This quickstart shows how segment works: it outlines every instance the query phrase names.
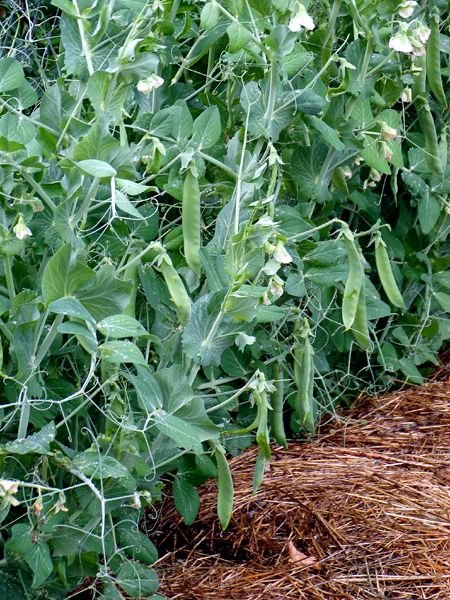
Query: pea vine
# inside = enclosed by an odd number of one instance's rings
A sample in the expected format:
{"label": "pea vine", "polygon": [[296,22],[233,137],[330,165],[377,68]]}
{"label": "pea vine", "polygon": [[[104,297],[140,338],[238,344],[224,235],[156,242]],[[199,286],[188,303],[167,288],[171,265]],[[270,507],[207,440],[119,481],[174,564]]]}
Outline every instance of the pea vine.
{"label": "pea vine", "polygon": [[253,488],[260,486],[273,441],[285,447],[291,438],[315,435],[320,417],[351,401],[360,392],[376,393],[395,385],[420,383],[438,362],[438,354],[450,338],[449,213],[450,169],[448,162],[450,47],[448,8],[445,1],[304,0],[162,0],[28,0],[25,8],[12,0],[0,6],[3,45],[0,51],[0,468],[0,592],[10,600],[75,598],[88,587],[96,599],[158,598],[157,537],[145,528],[142,515],[155,513],[169,494],[188,525],[195,520],[201,500],[196,488],[211,477],[218,481],[218,518],[225,529],[233,513],[233,482],[227,458],[255,442],[259,448]]}

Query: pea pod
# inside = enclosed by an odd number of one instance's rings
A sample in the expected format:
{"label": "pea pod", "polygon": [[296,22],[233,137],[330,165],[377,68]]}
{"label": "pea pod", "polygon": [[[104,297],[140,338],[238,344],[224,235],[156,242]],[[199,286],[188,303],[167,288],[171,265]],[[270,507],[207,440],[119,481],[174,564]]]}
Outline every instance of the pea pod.
{"label": "pea pod", "polygon": [[310,328],[306,318],[300,326],[299,335],[300,339],[296,344],[294,348],[294,381],[297,389],[294,407],[297,414],[299,415],[300,423],[308,433],[314,434],[315,430],[315,426],[316,408],[313,395],[314,381],[313,360],[314,352],[309,339]]}
{"label": "pea pod", "polygon": [[218,493],[217,508],[219,520],[223,530],[226,530],[230,522],[233,510],[234,492],[233,480],[228,462],[225,456],[225,450],[220,446],[216,447],[215,454],[218,470],[217,484],[218,486]]}
{"label": "pea pod", "polygon": [[364,277],[360,294],[355,319],[352,328],[353,335],[357,342],[365,349],[369,351],[373,351],[373,345],[370,339],[366,308],[365,285]]}
{"label": "pea pod", "polygon": [[271,403],[272,409],[269,414],[271,433],[276,442],[280,445],[286,448],[287,444],[286,436],[284,426],[283,413],[284,391],[284,386],[282,378],[282,367],[280,361],[276,361],[273,366],[273,382],[275,389],[271,396]]}
{"label": "pea pod", "polygon": [[378,274],[383,288],[390,302],[395,306],[406,311],[406,307],[403,298],[395,280],[385,242],[384,242],[380,234],[375,239],[375,258]]}
{"label": "pea pod", "polygon": [[174,267],[170,258],[164,249],[159,252],[158,258],[156,260],[155,267],[162,273],[171,298],[175,305],[180,323],[184,325],[187,321],[190,315],[191,301],[189,296],[179,274]]}
{"label": "pea pod", "polygon": [[138,263],[135,263],[128,266],[125,269],[123,277],[124,281],[128,280],[132,282],[132,286],[130,292],[130,297],[129,301],[127,305],[123,310],[123,314],[134,318],[136,317],[135,312],[136,301],[138,285]]}
{"label": "pea pod", "polygon": [[186,261],[189,267],[199,276],[201,271],[200,253],[201,239],[201,221],[200,198],[200,190],[197,176],[196,177],[189,168],[185,177],[183,186],[182,207],[182,222],[184,245],[184,250]]}
{"label": "pea pod", "polygon": [[262,482],[264,475],[265,467],[267,463],[266,459],[263,452],[260,447],[258,453],[254,470],[252,488],[252,493],[256,494]]}
{"label": "pea pod", "polygon": [[447,107],[447,101],[442,81],[440,58],[440,44],[439,21],[439,11],[435,7],[432,11],[430,21],[430,35],[427,42],[426,53],[427,77],[429,86],[438,103],[445,108]]}
{"label": "pea pod", "polygon": [[270,459],[271,453],[270,448],[270,444],[268,428],[268,407],[267,396],[266,392],[262,392],[260,400],[258,404],[258,409],[259,415],[258,426],[256,434],[256,441],[261,451],[266,459]]}
{"label": "pea pod", "polygon": [[425,147],[427,163],[431,171],[438,175],[442,175],[443,171],[442,162],[440,158],[440,154],[434,121],[428,101],[422,96],[418,96],[414,101],[420,126],[425,138]]}
{"label": "pea pod", "polygon": [[355,319],[364,276],[364,271],[361,254],[357,246],[353,236],[348,227],[343,228],[344,241],[346,246],[349,263],[349,274],[346,281],[343,298],[342,307],[342,318],[346,330],[351,328]]}
{"label": "pea pod", "polygon": [[164,245],[167,250],[177,250],[183,246],[184,240],[183,234],[183,230],[182,226],[176,226],[171,229],[164,237],[163,241]]}

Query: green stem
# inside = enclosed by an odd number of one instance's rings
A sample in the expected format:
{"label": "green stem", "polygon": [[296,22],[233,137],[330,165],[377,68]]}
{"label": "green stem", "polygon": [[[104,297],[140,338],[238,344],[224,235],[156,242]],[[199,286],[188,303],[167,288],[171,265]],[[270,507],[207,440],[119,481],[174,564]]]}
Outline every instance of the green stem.
{"label": "green stem", "polygon": [[25,385],[24,385],[21,391],[21,396],[23,393],[23,398],[21,404],[21,411],[17,436],[17,440],[21,440],[26,438],[29,421],[30,413],[30,404],[27,393],[27,389]]}
{"label": "green stem", "polygon": [[53,211],[56,209],[56,206],[48,195],[43,189],[38,182],[33,179],[30,174],[28,174],[25,170],[21,169],[21,175],[29,184],[39,195],[48,207]]}
{"label": "green stem", "polygon": [[58,327],[62,322],[64,318],[64,315],[57,315],[54,320],[39,350],[35,356],[33,362],[34,368],[38,367],[44,358],[57,335],[58,331]]}
{"label": "green stem", "polygon": [[237,178],[237,174],[229,167],[222,162],[207,154],[203,153],[203,152],[198,150],[196,153],[197,155],[207,161],[221,169],[221,170],[225,172],[235,179]]}
{"label": "green stem", "polygon": [[0,330],[8,341],[11,342],[13,338],[13,336],[11,332],[4,322],[0,319]]}
{"label": "green stem", "polygon": [[9,255],[4,255],[3,259],[4,261],[4,266],[5,276],[9,297],[9,298],[12,303],[16,295],[15,291],[15,287],[12,273],[10,259]]}
{"label": "green stem", "polygon": [[79,209],[74,216],[70,218],[70,225],[73,227],[85,216],[89,208],[91,203],[94,198],[100,183],[100,178],[95,177],[90,187],[82,204]]}
{"label": "green stem", "polygon": [[92,56],[86,36],[82,20],[84,19],[80,13],[78,5],[76,0],[72,0],[72,2],[76,11],[76,17],[80,38],[82,49],[82,55],[84,56],[89,74],[89,75],[93,75],[94,69],[92,60]]}

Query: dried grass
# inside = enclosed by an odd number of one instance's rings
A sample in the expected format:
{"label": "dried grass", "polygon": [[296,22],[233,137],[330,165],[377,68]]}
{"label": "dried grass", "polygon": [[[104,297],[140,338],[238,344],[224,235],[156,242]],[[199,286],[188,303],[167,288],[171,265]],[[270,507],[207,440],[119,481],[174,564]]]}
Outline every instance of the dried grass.
{"label": "dried grass", "polygon": [[309,443],[291,443],[287,450],[274,448],[272,461],[257,496],[252,495],[252,478],[257,449],[250,449],[231,461],[235,487],[235,510],[229,529],[221,533],[215,512],[216,490],[213,482],[209,482],[201,489],[201,508],[198,520],[190,527],[184,526],[177,512],[170,506],[164,507],[154,540],[166,552],[156,565],[161,578],[161,592],[169,599],[201,600],[366,599],[450,600],[450,385],[447,378],[424,386],[357,403],[348,414],[326,425],[318,439]]}

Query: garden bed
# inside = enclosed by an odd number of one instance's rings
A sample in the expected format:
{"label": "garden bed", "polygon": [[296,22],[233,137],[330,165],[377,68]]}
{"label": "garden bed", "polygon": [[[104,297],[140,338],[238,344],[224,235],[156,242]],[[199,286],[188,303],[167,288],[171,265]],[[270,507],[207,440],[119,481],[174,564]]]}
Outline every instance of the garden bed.
{"label": "garden bed", "polygon": [[324,426],[320,436],[311,443],[291,442],[288,449],[273,448],[273,456],[258,493],[252,495],[252,481],[257,449],[251,448],[231,461],[235,490],[235,509],[229,528],[222,533],[216,515],[216,490],[214,481],[208,483],[200,490],[201,504],[199,516],[193,526],[186,527],[175,510],[166,504],[157,524],[147,521],[153,539],[164,554],[156,565],[161,579],[161,593],[172,599],[280,599],[289,598],[322,599],[419,598],[446,600],[450,596],[450,384],[446,374],[439,381],[358,403],[345,415]]}

